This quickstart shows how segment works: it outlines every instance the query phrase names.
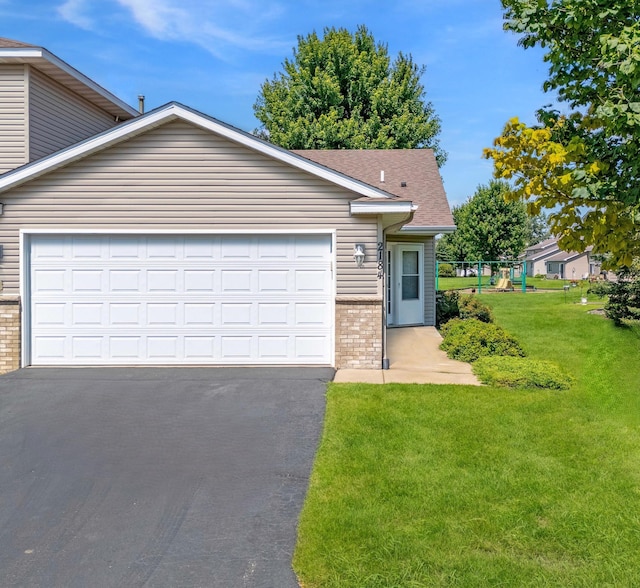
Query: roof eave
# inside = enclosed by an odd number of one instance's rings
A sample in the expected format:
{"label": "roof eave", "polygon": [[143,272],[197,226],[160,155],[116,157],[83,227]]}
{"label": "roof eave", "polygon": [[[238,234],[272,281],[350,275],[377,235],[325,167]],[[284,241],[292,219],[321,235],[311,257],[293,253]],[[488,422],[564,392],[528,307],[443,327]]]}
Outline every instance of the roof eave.
{"label": "roof eave", "polygon": [[350,202],[350,212],[352,216],[371,215],[398,214],[409,214],[418,208],[409,201],[395,201],[391,200],[386,202],[374,201],[367,202],[359,201],[354,201]]}
{"label": "roof eave", "polygon": [[16,61],[20,63],[31,64],[37,67],[49,66],[44,73],[66,86],[71,79],[81,84],[83,89],[73,88],[73,91],[84,97],[115,117],[125,120],[140,115],[138,111],[86,76],[42,47],[23,47],[19,48],[0,48],[0,62],[7,62]]}
{"label": "roof eave", "polygon": [[430,226],[416,226],[406,225],[401,228],[399,232],[405,234],[418,235],[433,236],[439,234],[446,234],[453,233],[456,229],[456,225]]}

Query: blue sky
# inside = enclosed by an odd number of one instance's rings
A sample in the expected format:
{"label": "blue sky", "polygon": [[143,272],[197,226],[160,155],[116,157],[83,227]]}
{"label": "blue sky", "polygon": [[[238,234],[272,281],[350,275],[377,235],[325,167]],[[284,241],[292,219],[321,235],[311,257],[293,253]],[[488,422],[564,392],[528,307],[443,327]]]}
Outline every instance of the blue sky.
{"label": "blue sky", "polygon": [[441,144],[450,156],[441,171],[451,204],[459,204],[474,193],[477,186],[491,180],[491,163],[481,158],[483,147],[490,146],[509,118],[516,116],[531,124],[536,109],[552,101],[541,89],[548,70],[540,51],[518,48],[516,36],[502,30],[502,13],[499,0],[323,0],[37,0],[0,0],[0,35],[44,47],[127,102],[136,107],[138,94],[145,94],[147,110],[175,100],[250,132],[258,125],[252,109],[262,82],[280,70],[284,59],[291,56],[298,37],[331,26],[353,29],[364,23],[378,41],[386,43],[393,57],[400,51],[412,54],[415,62],[427,67],[423,80],[427,96],[442,121]]}

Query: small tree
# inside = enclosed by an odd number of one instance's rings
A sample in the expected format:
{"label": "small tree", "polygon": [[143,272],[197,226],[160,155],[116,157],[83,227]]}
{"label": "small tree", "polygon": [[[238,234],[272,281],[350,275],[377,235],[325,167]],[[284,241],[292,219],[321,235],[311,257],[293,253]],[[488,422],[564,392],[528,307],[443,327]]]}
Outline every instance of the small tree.
{"label": "small tree", "polygon": [[618,281],[608,285],[608,292],[609,298],[605,306],[605,312],[607,317],[612,319],[616,325],[621,326],[624,320],[640,320],[640,269],[625,268],[618,273]]}
{"label": "small tree", "polygon": [[386,45],[377,43],[365,26],[359,26],[354,35],[345,29],[326,28],[322,40],[315,32],[304,37],[300,36],[292,59],[283,61],[283,72],[264,82],[254,107],[255,115],[262,124],[257,134],[286,149],[372,149],[432,148],[440,166],[445,162],[446,154],[439,145],[440,122],[431,103],[425,100],[425,90],[420,80],[426,68],[414,64],[411,56],[400,53],[392,63]]}

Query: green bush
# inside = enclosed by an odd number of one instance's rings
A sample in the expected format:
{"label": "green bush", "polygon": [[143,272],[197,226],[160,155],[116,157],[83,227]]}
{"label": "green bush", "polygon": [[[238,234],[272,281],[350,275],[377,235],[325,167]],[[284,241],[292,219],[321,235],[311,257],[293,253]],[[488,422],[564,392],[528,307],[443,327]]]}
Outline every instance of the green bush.
{"label": "green bush", "polygon": [[489,306],[481,302],[473,295],[462,295],[459,300],[459,304],[460,318],[465,319],[474,318],[486,323],[490,323],[494,321],[492,311]]}
{"label": "green bush", "polygon": [[439,277],[456,277],[456,274],[453,265],[448,263],[441,263],[438,267],[438,273]]}
{"label": "green bush", "polygon": [[450,291],[438,291],[436,295],[436,326],[439,327],[443,325],[452,319],[460,316],[459,303],[459,292],[452,290]]}
{"label": "green bush", "polygon": [[618,281],[610,284],[608,293],[609,297],[608,301],[605,306],[605,313],[607,317],[613,320],[616,325],[620,326],[627,320],[640,320],[640,269],[635,269],[625,268],[618,273]]}
{"label": "green bush", "polygon": [[611,286],[609,282],[596,282],[589,287],[587,291],[588,294],[593,294],[600,299],[601,299],[608,295],[610,291],[610,286]]}
{"label": "green bush", "polygon": [[506,356],[480,357],[473,365],[473,371],[484,384],[494,386],[514,388],[533,388],[559,390],[568,389],[572,383],[573,379],[562,371],[558,365],[550,361],[529,359],[529,358]]}
{"label": "green bush", "polygon": [[524,356],[524,352],[516,339],[499,326],[492,323],[486,323],[473,319],[452,319],[443,326],[441,330],[443,337],[441,347],[450,358],[468,362],[474,362],[480,357],[497,355]]}

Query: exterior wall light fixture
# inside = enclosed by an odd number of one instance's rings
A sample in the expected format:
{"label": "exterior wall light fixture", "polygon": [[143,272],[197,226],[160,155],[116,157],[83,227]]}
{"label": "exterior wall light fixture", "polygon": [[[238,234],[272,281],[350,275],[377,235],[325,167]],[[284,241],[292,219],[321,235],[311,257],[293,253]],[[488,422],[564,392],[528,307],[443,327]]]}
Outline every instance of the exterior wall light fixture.
{"label": "exterior wall light fixture", "polygon": [[355,244],[353,257],[357,267],[359,268],[363,267],[364,262],[365,258],[365,248],[364,244]]}

